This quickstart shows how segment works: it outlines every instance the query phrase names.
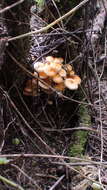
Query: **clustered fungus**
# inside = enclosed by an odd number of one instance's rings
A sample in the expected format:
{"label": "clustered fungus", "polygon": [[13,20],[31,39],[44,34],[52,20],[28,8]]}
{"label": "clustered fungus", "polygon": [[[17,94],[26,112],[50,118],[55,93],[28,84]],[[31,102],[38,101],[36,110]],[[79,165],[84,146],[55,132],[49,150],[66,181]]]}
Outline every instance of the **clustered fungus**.
{"label": "clustered fungus", "polygon": [[[56,90],[57,91],[63,92],[65,89],[66,88],[71,89],[69,90],[74,90],[78,89],[78,85],[80,85],[81,81],[80,77],[76,75],[74,71],[72,66],[69,64],[63,64],[63,60],[62,58],[58,58],[50,56],[47,56],[43,62],[35,62],[34,65],[34,74],[37,78],[39,77],[42,81],[37,80],[39,79],[34,79],[34,78],[28,81],[27,80],[26,86],[24,89],[24,94],[26,95],[30,94],[29,95],[33,94],[32,95],[36,92],[32,93],[33,89],[34,91],[38,87],[42,88],[45,92],[51,91],[50,88],[50,86]],[[41,82],[43,81],[44,83]]]}

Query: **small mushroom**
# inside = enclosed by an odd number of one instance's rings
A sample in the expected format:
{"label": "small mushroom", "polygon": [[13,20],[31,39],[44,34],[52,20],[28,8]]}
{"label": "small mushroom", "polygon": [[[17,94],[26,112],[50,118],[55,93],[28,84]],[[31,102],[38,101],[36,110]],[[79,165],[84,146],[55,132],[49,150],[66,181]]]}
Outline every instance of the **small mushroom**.
{"label": "small mushroom", "polygon": [[54,58],[54,63],[57,63],[62,64],[64,60],[62,59],[64,58]]}
{"label": "small mushroom", "polygon": [[50,56],[47,56],[46,59],[46,61],[50,63],[54,61],[54,57]]}
{"label": "small mushroom", "polygon": [[44,79],[48,77],[46,73],[44,72],[39,72],[39,77],[42,79]]}
{"label": "small mushroom", "polygon": [[67,71],[68,72],[69,72],[73,70],[72,66],[69,64],[65,64],[64,67]]}
{"label": "small mushroom", "polygon": [[34,69],[37,71],[43,71],[43,69],[45,65],[44,63],[40,62],[35,62],[34,65]]}
{"label": "small mushroom", "polygon": [[78,84],[76,83],[75,82],[72,78],[68,78],[66,79],[65,79],[64,83],[67,88],[71,90],[74,90],[78,89]]}
{"label": "small mushroom", "polygon": [[80,84],[81,82],[81,81],[80,77],[76,75],[73,75],[69,78],[73,79],[76,84]]}
{"label": "small mushroom", "polygon": [[[23,93],[24,95],[26,95],[26,96],[36,96],[37,95],[37,90],[36,90],[36,87],[37,87],[37,80],[36,79],[31,79],[26,82],[26,87],[24,88]],[[35,83],[34,83],[34,80],[35,80]],[[32,80],[33,80],[33,81]],[[35,84],[36,83],[36,84]]]}
{"label": "small mushroom", "polygon": [[56,69],[51,67],[47,65],[44,67],[44,71],[47,76],[52,77],[56,75],[57,71]]}
{"label": "small mushroom", "polygon": [[68,73],[69,76],[73,76],[75,73],[73,70]]}
{"label": "small mushroom", "polygon": [[51,85],[51,82],[49,78],[47,78],[43,80],[47,85],[46,85],[40,81],[38,83],[39,86],[44,89],[48,90],[50,85]]}
{"label": "small mushroom", "polygon": [[58,83],[58,84],[63,82],[63,78],[58,74],[53,77],[53,81],[56,83]]}
{"label": "small mushroom", "polygon": [[56,72],[59,72],[61,70],[62,66],[62,64],[60,63],[56,63],[54,62],[50,64],[50,66],[51,68],[56,70]]}
{"label": "small mushroom", "polygon": [[26,85],[24,89],[24,91],[28,92],[32,92],[32,79],[28,79],[30,80],[27,80]]}
{"label": "small mushroom", "polygon": [[41,88],[45,89],[49,89],[49,87],[40,81],[39,80],[38,84]]}
{"label": "small mushroom", "polygon": [[57,84],[53,87],[58,91],[64,91],[65,87],[64,83],[58,83],[60,84]]}
{"label": "small mushroom", "polygon": [[[37,65],[39,66],[35,69],[37,72],[34,72],[35,75],[37,76],[37,75],[42,79],[48,78],[47,77],[47,76],[45,72],[44,71],[44,65],[46,64],[39,64],[41,65]],[[38,71],[38,74],[37,73]]]}
{"label": "small mushroom", "polygon": [[67,74],[65,70],[63,69],[62,68],[59,72],[59,74],[60,76],[65,78]]}
{"label": "small mushroom", "polygon": [[32,85],[37,85],[38,79],[34,78],[32,80]]}

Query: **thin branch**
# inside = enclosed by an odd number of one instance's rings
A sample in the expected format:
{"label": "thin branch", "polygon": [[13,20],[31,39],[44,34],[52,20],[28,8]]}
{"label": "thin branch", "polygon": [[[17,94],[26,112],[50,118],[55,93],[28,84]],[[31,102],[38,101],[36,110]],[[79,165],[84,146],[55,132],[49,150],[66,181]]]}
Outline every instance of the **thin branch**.
{"label": "thin branch", "polygon": [[65,176],[66,175],[62,175],[54,184],[49,190],[51,190],[55,189],[58,184],[59,186],[59,184],[63,179]]}
{"label": "thin branch", "polygon": [[39,158],[37,157],[42,158],[47,158],[45,159],[50,158],[54,158],[61,159],[65,160],[66,159],[71,161],[72,159],[72,162],[77,161],[82,161],[91,163],[95,165],[103,165],[101,166],[107,165],[107,162],[101,162],[103,163],[99,162],[93,161],[89,159],[80,158],[76,157],[72,157],[59,155],[53,154],[55,155],[51,154],[2,154],[1,156],[0,154],[0,158],[5,158],[3,157],[10,158],[17,158],[21,157],[26,158],[33,158],[31,157]]}
{"label": "thin branch", "polygon": [[63,132],[71,131],[75,131],[82,130],[98,133],[96,134],[100,134],[100,132],[91,128],[87,127],[77,127],[71,128],[57,129],[52,129],[44,127],[45,132],[46,131],[53,132],[60,132],[65,131]]}
{"label": "thin branch", "polygon": [[5,9],[0,10],[0,14],[1,14],[16,6],[22,3],[23,2],[25,1],[23,0],[19,0],[19,1],[11,5],[4,8]]}

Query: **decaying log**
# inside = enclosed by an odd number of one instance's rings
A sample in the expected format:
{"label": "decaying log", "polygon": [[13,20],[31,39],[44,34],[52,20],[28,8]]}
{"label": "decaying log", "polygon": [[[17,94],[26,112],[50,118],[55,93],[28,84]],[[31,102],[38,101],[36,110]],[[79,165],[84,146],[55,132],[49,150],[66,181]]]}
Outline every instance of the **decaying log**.
{"label": "decaying log", "polygon": [[91,29],[89,29],[86,35],[87,35],[88,40],[91,40],[91,44],[94,46],[95,46],[97,42],[101,35],[104,28],[104,25],[107,14],[107,1],[105,0],[97,0],[97,4],[96,5],[97,9],[98,9],[95,17],[93,21],[93,26],[91,26]]}

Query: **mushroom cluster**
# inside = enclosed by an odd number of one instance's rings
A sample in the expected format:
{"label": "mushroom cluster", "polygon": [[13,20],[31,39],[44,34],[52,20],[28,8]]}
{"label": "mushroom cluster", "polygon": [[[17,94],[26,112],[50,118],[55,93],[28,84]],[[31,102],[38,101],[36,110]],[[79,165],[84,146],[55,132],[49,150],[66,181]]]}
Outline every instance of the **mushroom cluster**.
{"label": "mushroom cluster", "polygon": [[[24,90],[24,94],[30,93],[37,88],[37,80],[38,80],[38,86],[42,88],[44,90],[48,92],[50,90],[49,86],[50,86],[55,89],[57,90],[55,91],[60,91],[62,92],[67,88],[71,90],[75,90],[78,89],[78,85],[82,82],[81,81],[80,77],[76,75],[71,65],[69,64],[63,64],[63,60],[62,58],[58,58],[50,56],[47,56],[44,61],[45,62],[35,62],[34,65],[34,75],[37,76],[45,82],[45,84],[40,81],[38,79],[32,79],[32,81],[31,83],[29,82],[26,83],[26,86]],[[29,88],[29,92],[28,91]],[[45,85],[46,84],[48,85]]]}

